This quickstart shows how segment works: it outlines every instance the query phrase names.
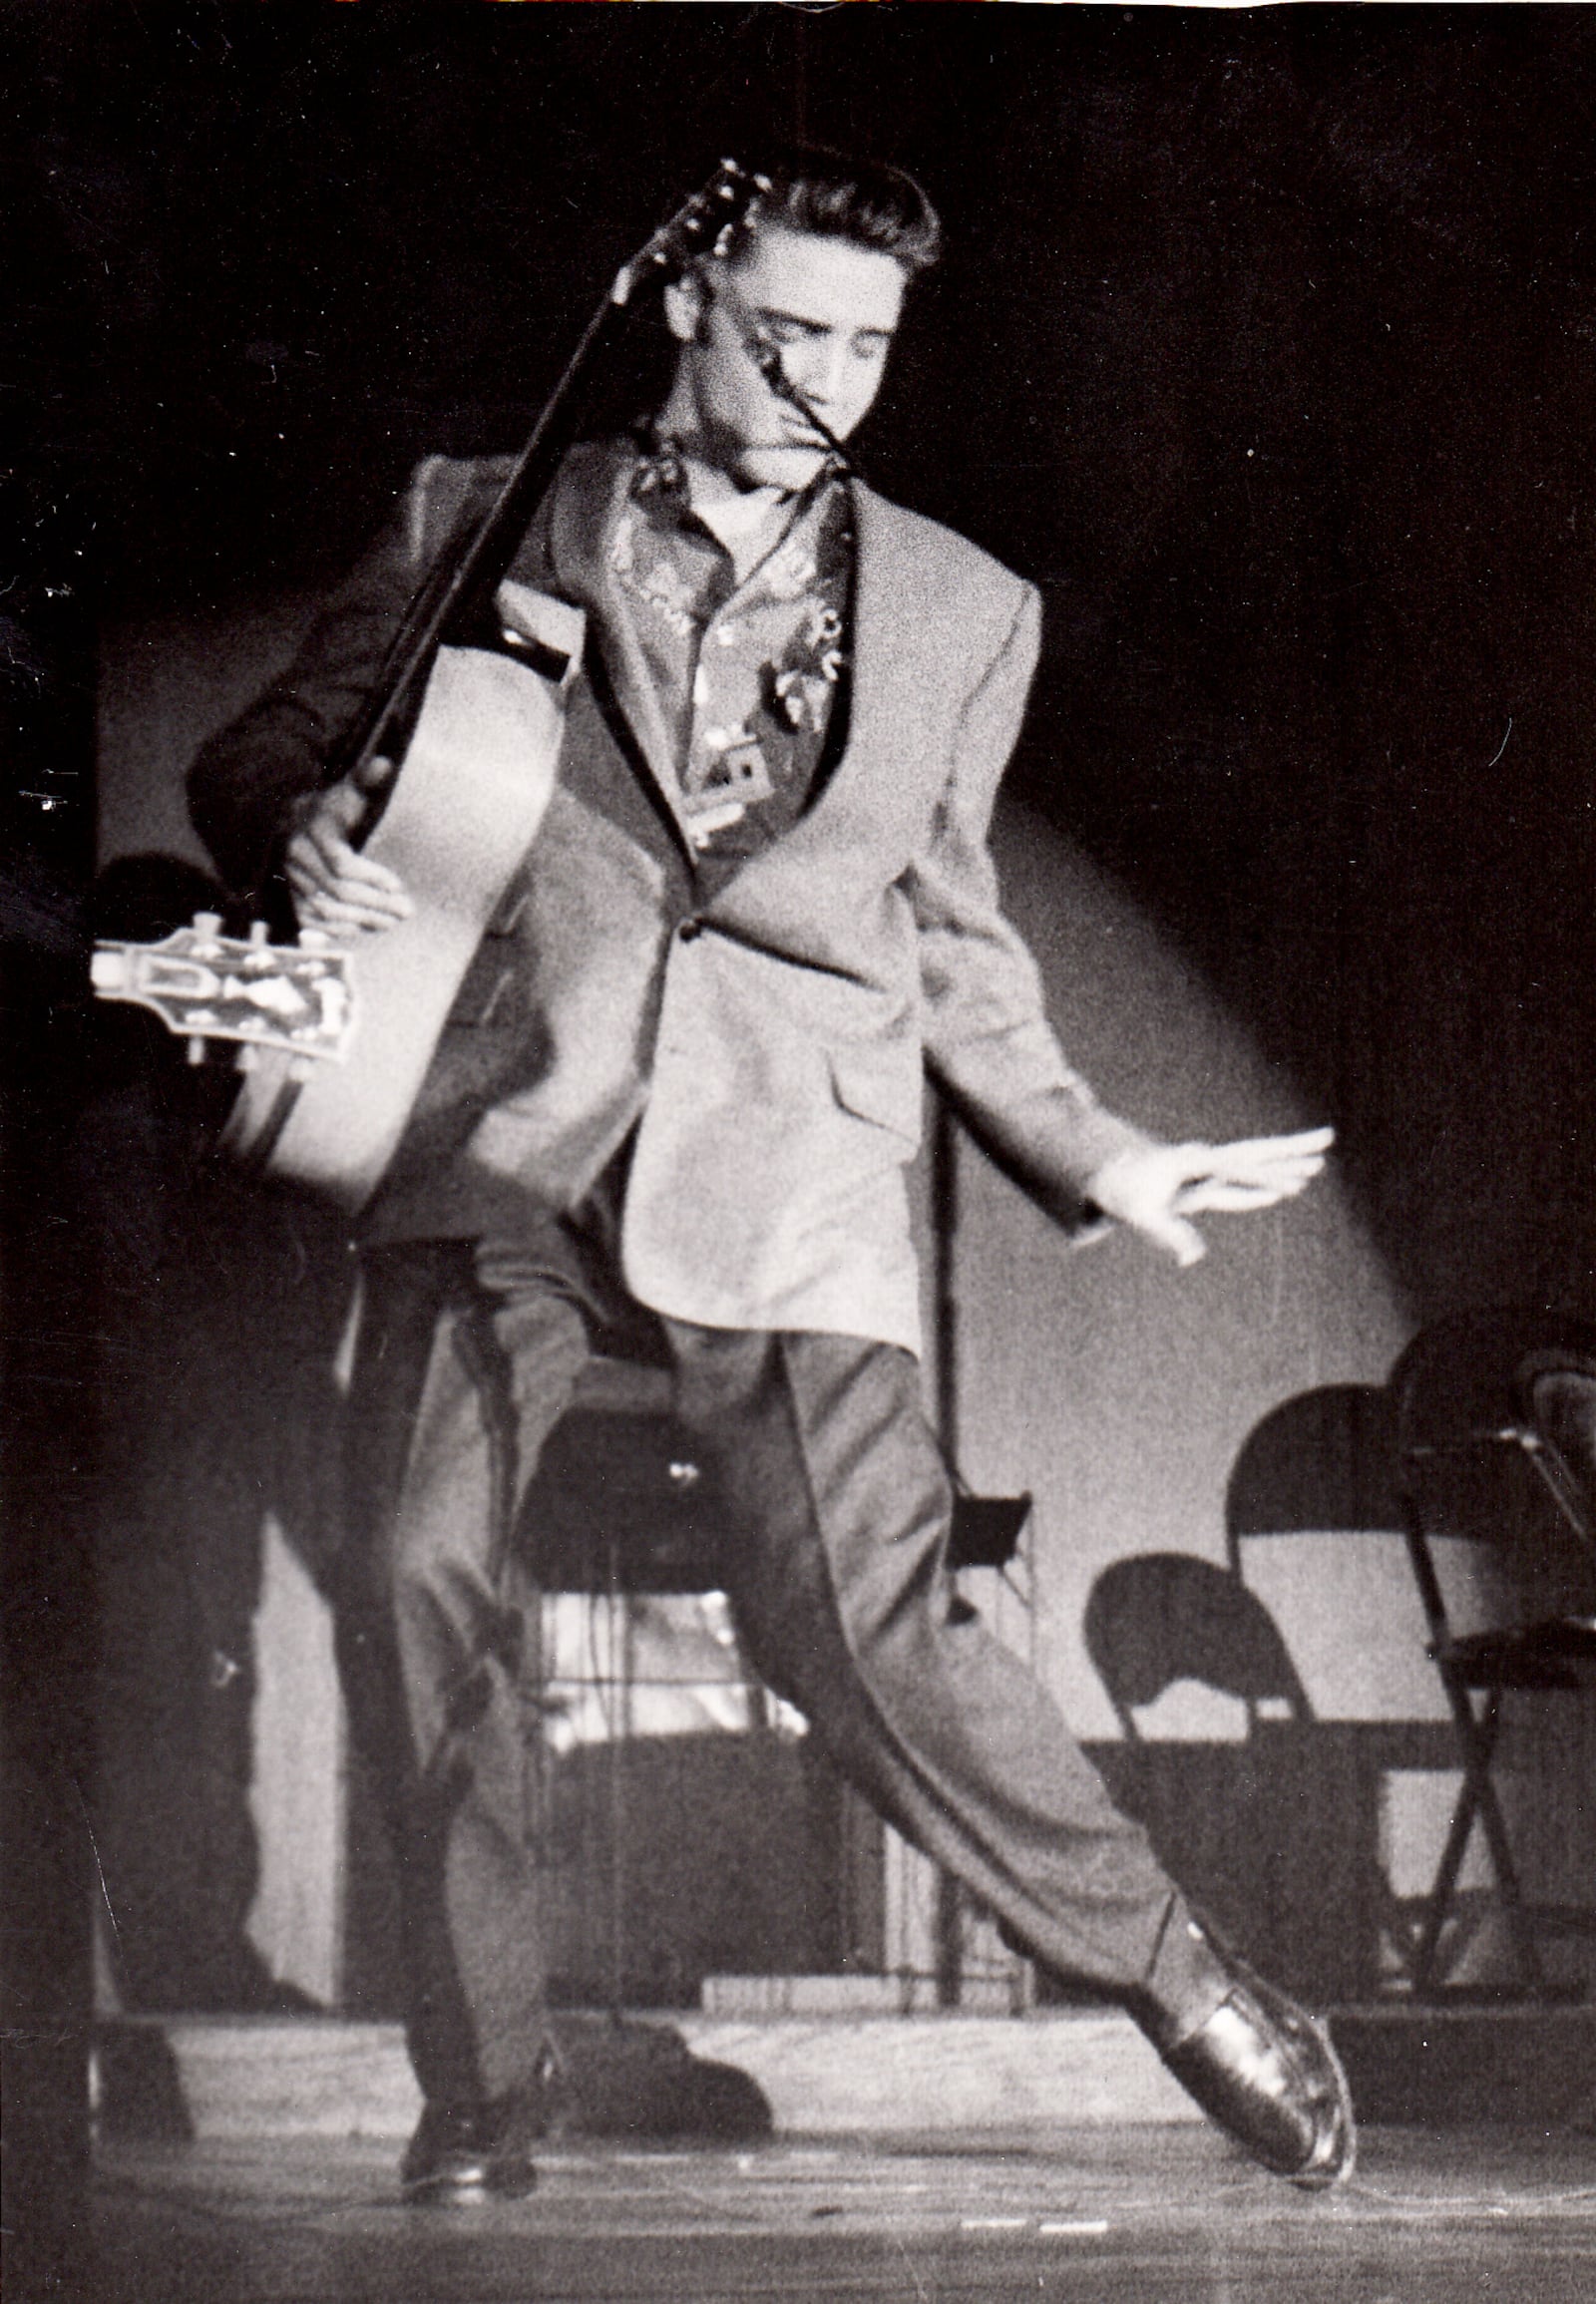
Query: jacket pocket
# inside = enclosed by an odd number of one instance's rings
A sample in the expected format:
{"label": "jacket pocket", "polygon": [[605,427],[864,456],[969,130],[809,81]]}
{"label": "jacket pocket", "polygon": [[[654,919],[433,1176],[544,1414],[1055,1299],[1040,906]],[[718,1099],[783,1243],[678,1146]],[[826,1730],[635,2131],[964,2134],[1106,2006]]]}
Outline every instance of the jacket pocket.
{"label": "jacket pocket", "polygon": [[873,1042],[831,1048],[828,1058],[834,1095],[838,1103],[850,1113],[900,1137],[911,1149],[919,1145],[922,1129],[923,1069],[917,1045],[911,1042],[885,1043]]}

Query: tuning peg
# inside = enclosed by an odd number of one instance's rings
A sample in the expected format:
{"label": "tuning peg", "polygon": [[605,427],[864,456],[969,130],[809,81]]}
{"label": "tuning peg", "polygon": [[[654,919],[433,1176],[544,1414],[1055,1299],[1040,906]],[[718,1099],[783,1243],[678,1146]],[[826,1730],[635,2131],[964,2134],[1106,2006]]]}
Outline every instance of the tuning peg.
{"label": "tuning peg", "polygon": [[219,934],[222,926],[221,916],[213,912],[199,912],[194,916],[193,925],[195,932],[206,938],[212,938]]}
{"label": "tuning peg", "polygon": [[248,942],[253,947],[261,947],[267,944],[269,935],[268,923],[258,920],[251,923],[248,933]]}
{"label": "tuning peg", "polygon": [[204,1061],[206,1044],[202,1036],[192,1036],[187,1039],[186,1048],[187,1060],[191,1066],[200,1065]]}
{"label": "tuning peg", "polygon": [[236,1070],[242,1074],[252,1073],[259,1068],[259,1049],[246,1043],[237,1048],[234,1060]]}

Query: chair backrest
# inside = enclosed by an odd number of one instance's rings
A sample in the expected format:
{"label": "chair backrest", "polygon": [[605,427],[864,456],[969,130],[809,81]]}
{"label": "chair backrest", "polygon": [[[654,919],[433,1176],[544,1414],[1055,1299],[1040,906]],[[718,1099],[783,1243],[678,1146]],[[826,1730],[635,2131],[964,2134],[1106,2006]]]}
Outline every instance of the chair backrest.
{"label": "chair backrest", "polygon": [[1527,1422],[1523,1377],[1536,1369],[1564,1366],[1596,1368],[1596,1326],[1587,1320],[1521,1307],[1476,1308],[1445,1316],[1422,1329],[1395,1362],[1388,1382],[1396,1413],[1398,1451],[1403,1463],[1427,1449],[1447,1450],[1497,1432],[1516,1433]]}
{"label": "chair backrest", "polygon": [[1564,1349],[1537,1350],[1520,1363],[1518,1386],[1528,1425],[1540,1443],[1538,1465],[1574,1529],[1586,1543],[1596,1543],[1596,1357]]}
{"label": "chair backrest", "polygon": [[1238,1455],[1227,1486],[1226,1523],[1232,1565],[1240,1569],[1240,1543],[1246,1538],[1395,1529],[1397,1525],[1392,1407],[1384,1386],[1345,1383],[1318,1387],[1290,1397],[1268,1412],[1249,1434]]}
{"label": "chair backrest", "polygon": [[1307,1695],[1268,1608],[1227,1569],[1192,1554],[1158,1552],[1127,1557],[1107,1567],[1093,1584],[1082,1620],[1085,1644],[1127,1738],[1140,1735],[1135,1714],[1180,1680],[1191,1680],[1246,1703],[1254,1712],[1267,1707],[1296,1722],[1311,1718]]}
{"label": "chair backrest", "polygon": [[1384,1385],[1347,1382],[1316,1387],[1283,1399],[1252,1428],[1235,1460],[1226,1492],[1227,1542],[1232,1569],[1264,1600],[1285,1638],[1319,1719],[1406,1731],[1432,1720],[1438,1696],[1424,1648],[1431,1635],[1425,1591],[1416,1579],[1397,1490],[1393,1407]]}
{"label": "chair backrest", "polygon": [[1396,1422],[1398,1477],[1411,1534],[1419,1540],[1449,1535],[1515,1552],[1542,1580],[1559,1577],[1584,1590],[1596,1579],[1596,1545],[1590,1541],[1592,1466],[1596,1461],[1596,1324],[1521,1306],[1476,1309],[1445,1317],[1422,1330],[1399,1356],[1389,1379]]}

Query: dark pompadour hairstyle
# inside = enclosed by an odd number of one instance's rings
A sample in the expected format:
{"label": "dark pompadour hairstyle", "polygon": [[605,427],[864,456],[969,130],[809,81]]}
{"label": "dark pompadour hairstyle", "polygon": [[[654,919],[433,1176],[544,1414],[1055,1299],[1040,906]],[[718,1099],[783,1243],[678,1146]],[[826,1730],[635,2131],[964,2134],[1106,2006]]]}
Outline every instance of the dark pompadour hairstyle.
{"label": "dark pompadour hairstyle", "polygon": [[767,221],[816,235],[843,239],[891,255],[912,278],[936,264],[942,249],[941,221],[927,194],[908,173],[890,164],[855,159],[821,148],[787,147],[766,155],[755,154],[746,164],[750,173],[769,181],[770,191],[759,194],[725,252],[734,261],[757,222]]}

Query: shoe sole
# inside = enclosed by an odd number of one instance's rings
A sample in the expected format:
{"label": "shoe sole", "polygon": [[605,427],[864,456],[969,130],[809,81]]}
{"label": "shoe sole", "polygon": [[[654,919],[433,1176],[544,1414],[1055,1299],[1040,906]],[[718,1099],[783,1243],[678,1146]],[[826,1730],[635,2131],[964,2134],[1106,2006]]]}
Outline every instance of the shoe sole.
{"label": "shoe sole", "polygon": [[1287,2178],[1299,2188],[1314,2191],[1330,2191],[1345,2185],[1356,2170],[1358,2151],[1357,2123],[1350,2086],[1342,2063],[1334,2047],[1328,2026],[1318,2019],[1307,2017],[1307,2023],[1335,2078],[1340,2131],[1346,2138],[1345,2154],[1336,2167],[1318,2170],[1311,2166]]}
{"label": "shoe sole", "polygon": [[482,2171],[437,2171],[414,2178],[401,2180],[401,2194],[406,2203],[420,2206],[469,2207],[492,2200],[512,2200],[526,2197],[534,2191],[538,2181],[535,2168],[529,2167],[513,2178]]}

